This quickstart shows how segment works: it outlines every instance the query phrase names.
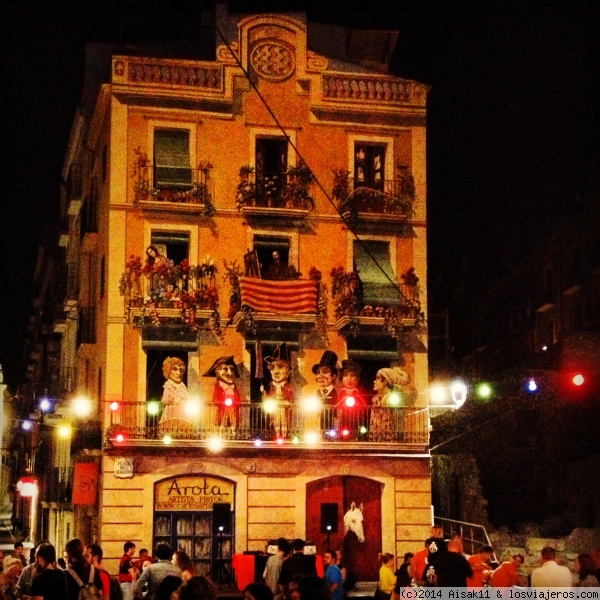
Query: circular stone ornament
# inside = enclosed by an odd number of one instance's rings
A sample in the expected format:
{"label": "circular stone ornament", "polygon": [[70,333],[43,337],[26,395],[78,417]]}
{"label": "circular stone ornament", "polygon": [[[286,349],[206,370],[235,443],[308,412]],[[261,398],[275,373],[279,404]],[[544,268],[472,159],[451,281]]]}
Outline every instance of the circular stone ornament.
{"label": "circular stone ornament", "polygon": [[283,81],[289,78],[295,72],[295,61],[294,48],[279,40],[274,40],[270,39],[261,41],[254,46],[251,51],[250,62],[254,70],[262,77],[268,80],[275,81]]}

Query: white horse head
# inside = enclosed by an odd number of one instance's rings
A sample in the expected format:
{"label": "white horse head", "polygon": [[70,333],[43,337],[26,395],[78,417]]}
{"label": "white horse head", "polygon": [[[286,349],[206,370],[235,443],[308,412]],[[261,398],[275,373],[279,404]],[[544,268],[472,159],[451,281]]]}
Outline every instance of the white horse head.
{"label": "white horse head", "polygon": [[363,506],[362,502],[358,508],[355,502],[352,502],[349,510],[344,514],[344,525],[346,533],[350,531],[355,533],[360,543],[364,543],[365,539],[363,525]]}

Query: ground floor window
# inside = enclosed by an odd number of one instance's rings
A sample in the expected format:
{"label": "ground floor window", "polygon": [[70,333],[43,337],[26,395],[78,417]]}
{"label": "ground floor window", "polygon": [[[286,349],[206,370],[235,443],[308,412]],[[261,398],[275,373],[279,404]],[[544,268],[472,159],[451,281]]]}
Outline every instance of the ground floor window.
{"label": "ground floor window", "polygon": [[234,549],[234,484],[224,479],[205,476],[179,476],[155,483],[155,506],[153,528],[153,547],[160,543],[167,543],[173,551],[182,550],[189,556],[194,565],[196,574],[209,576],[217,581],[231,575],[231,560]]}

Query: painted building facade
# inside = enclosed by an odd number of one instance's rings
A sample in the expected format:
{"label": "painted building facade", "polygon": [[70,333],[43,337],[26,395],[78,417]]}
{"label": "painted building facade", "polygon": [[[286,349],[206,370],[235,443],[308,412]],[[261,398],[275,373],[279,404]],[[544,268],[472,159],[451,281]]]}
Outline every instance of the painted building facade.
{"label": "painted building facade", "polygon": [[[61,369],[78,374],[72,396],[87,394],[103,427],[102,457],[90,456],[89,482],[98,481],[98,495],[75,506],[75,534],[83,514],[91,522],[88,533],[102,544],[108,566],[114,567],[127,539],[149,549],[163,540],[188,552],[200,573],[209,573],[220,555],[228,566],[233,555],[265,549],[277,537],[310,539],[321,553],[328,545],[364,556],[356,568],[359,579],[376,579],[378,552],[413,552],[427,536],[432,519],[427,400],[426,249],[425,86],[381,71],[397,38],[391,33],[355,32],[354,44],[371,50],[369,66],[327,56],[309,46],[310,30],[302,14],[237,16],[221,14],[217,20],[216,60],[203,61],[104,53],[111,76],[85,95],[75,120],[63,174],[66,184],[63,211],[68,227],[61,239],[73,293],[62,335]],[[348,404],[336,379],[335,395],[318,402],[320,366],[335,372],[349,360],[360,366],[359,382]],[[271,392],[272,363],[283,355],[291,370],[289,395]],[[393,382],[373,401],[375,377],[384,368]],[[345,535],[344,515],[355,508],[355,549]],[[171,370],[175,371],[170,399],[164,400]],[[215,379],[222,366],[228,367],[228,381]]]}

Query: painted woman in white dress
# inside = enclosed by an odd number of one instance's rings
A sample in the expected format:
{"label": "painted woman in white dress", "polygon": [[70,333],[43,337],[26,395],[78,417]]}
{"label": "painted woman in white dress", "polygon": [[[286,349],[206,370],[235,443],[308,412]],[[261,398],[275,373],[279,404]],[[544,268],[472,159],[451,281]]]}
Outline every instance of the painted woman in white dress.
{"label": "painted woman in white dress", "polygon": [[162,398],[163,410],[159,423],[159,432],[174,434],[179,438],[179,434],[189,435],[193,424],[192,420],[186,411],[186,404],[189,397],[187,388],[183,380],[186,368],[185,363],[180,358],[174,357],[167,357],[163,363],[163,374],[166,379]]}

